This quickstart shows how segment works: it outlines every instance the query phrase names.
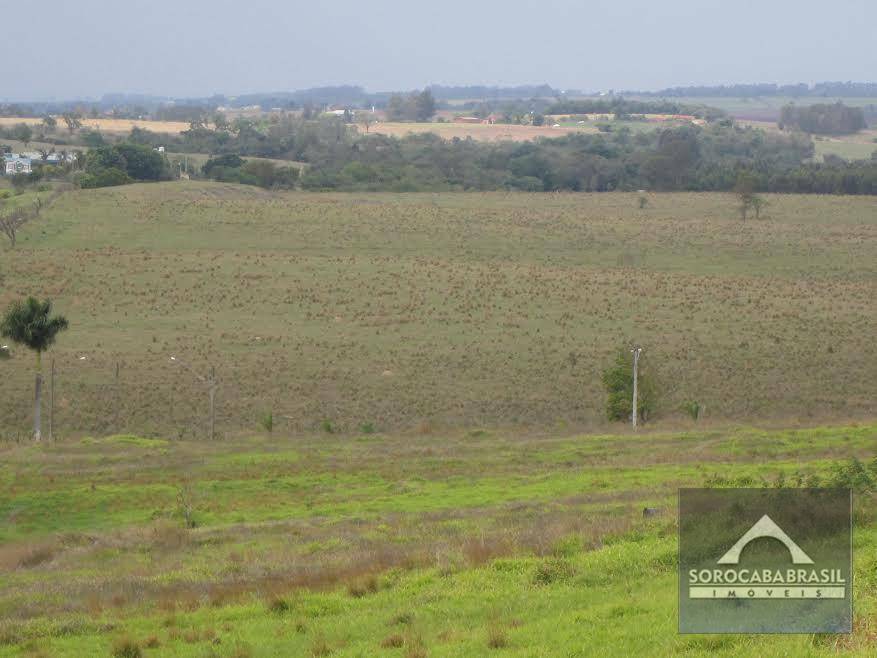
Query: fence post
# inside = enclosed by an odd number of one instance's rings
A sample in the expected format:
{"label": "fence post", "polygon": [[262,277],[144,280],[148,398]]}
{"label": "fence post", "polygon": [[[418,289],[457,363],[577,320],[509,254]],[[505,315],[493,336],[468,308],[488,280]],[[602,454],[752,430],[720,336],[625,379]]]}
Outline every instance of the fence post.
{"label": "fence post", "polygon": [[55,360],[53,356],[50,365],[50,398],[48,432],[49,441],[52,441],[54,437],[53,433],[54,429],[54,404],[55,382]]}
{"label": "fence post", "polygon": [[215,367],[211,367],[211,371],[209,383],[210,414],[210,424],[209,437],[211,441],[214,440],[215,434],[215,394],[216,388]]}
{"label": "fence post", "polygon": [[119,407],[120,401],[119,390],[120,368],[119,362],[117,360],[115,364],[114,385],[114,429],[117,433],[121,433],[119,425]]}

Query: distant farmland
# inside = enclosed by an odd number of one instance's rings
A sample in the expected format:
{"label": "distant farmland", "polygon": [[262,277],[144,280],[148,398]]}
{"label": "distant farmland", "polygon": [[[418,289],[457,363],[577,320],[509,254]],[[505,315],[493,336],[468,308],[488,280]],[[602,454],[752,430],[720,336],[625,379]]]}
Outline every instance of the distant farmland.
{"label": "distant farmland", "polygon": [[[135,127],[158,133],[177,134],[190,128],[190,124],[185,122],[120,119],[98,118],[81,118],[83,128],[98,130],[110,133],[128,133]],[[30,125],[38,125],[42,123],[42,118],[36,118],[0,117],[0,126],[9,126],[24,123]],[[62,133],[67,130],[60,119],[57,130]]]}
{"label": "distant farmland", "polygon": [[[72,322],[53,352],[57,370],[55,424],[62,435],[130,431],[176,436],[204,435],[208,393],[198,378],[215,366],[219,381],[218,430],[225,435],[251,431],[265,413],[272,412],[281,431],[354,431],[366,424],[382,430],[509,425],[540,428],[604,426],[600,374],[619,346],[634,339],[645,346],[645,365],[660,379],[662,395],[656,422],[679,424],[684,401],[698,400],[712,419],[830,419],[874,415],[877,348],[868,338],[877,324],[877,211],[871,198],[771,196],[764,220],[740,223],[734,196],[718,194],[649,194],[643,210],[636,194],[276,194],[234,185],[176,182],[69,193],[20,234],[18,249],[4,251],[2,305],[25,293],[51,297]],[[9,432],[27,433],[33,384],[31,355],[18,350],[4,366],[0,411]],[[188,362],[191,372],[168,359]]]}
{"label": "distant farmland", "polygon": [[[380,134],[398,137],[403,137],[409,134],[434,133],[445,139],[459,138],[463,139],[470,138],[481,141],[527,141],[540,137],[559,137],[572,132],[596,132],[596,127],[561,126],[555,127],[548,125],[543,126],[500,124],[474,124],[447,122],[414,123],[392,122],[379,122],[369,125],[368,133]],[[360,124],[356,124],[361,133],[365,133],[365,128]]]}

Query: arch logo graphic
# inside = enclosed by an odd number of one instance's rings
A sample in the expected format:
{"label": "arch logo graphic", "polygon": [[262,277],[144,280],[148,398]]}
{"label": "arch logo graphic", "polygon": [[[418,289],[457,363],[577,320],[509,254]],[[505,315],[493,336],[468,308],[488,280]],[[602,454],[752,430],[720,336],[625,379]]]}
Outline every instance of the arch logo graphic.
{"label": "arch logo graphic", "polygon": [[679,493],[680,534],[679,571],[679,630],[684,633],[776,633],[851,632],[851,493],[844,489],[681,489]]}

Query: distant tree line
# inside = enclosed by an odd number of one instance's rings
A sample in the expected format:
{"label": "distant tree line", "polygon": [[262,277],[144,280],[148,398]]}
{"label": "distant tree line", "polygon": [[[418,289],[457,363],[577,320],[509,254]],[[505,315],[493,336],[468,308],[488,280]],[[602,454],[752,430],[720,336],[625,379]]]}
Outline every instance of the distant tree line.
{"label": "distant tree line", "polygon": [[[221,131],[199,126],[172,138],[137,129],[129,139],[144,144],[166,144],[169,150],[218,156],[255,157],[307,162],[295,185],[307,189],[420,191],[463,190],[600,191],[650,189],[658,190],[733,191],[741,172],[751,175],[753,192],[808,192],[850,194],[877,194],[877,160],[848,163],[839,159],[813,164],[814,145],[804,133],[770,133],[724,120],[703,126],[682,126],[637,133],[623,127],[596,134],[575,134],[523,143],[504,142],[488,143],[471,140],[444,140],[431,133],[400,138],[361,133],[338,117],[310,120],[288,116],[261,125],[244,121]],[[251,183],[252,166],[232,159],[212,163],[200,174],[209,178]],[[280,171],[279,187],[290,187],[294,174]]]}
{"label": "distant tree line", "polygon": [[812,142],[802,136],[769,135],[761,131],[728,126],[674,128],[635,135],[626,130],[604,134],[576,134],[524,143],[482,143],[469,140],[444,141],[433,135],[419,135],[398,139],[376,136],[322,153],[314,160],[300,184],[307,189],[376,190],[410,191],[511,189],[533,191],[598,191],[652,189],[659,190],[732,191],[742,171],[751,176],[754,191],[769,191],[877,194],[877,161],[838,165],[804,164],[813,154]]}
{"label": "distant tree line", "polygon": [[[467,139],[444,140],[433,134],[412,135],[401,139],[363,132],[341,118],[324,117],[308,120],[294,115],[277,115],[257,121],[244,118],[211,123],[197,122],[179,135],[162,135],[135,128],[124,142],[112,144],[101,141],[73,165],[72,182],[87,187],[166,179],[173,176],[164,153],[155,152],[154,147],[165,146],[168,152],[208,154],[210,159],[194,176],[282,189],[424,191],[457,190],[601,191],[650,189],[654,190],[733,191],[742,173],[746,173],[752,192],[805,192],[851,194],[877,194],[877,159],[849,162],[829,157],[822,163],[813,162],[814,144],[803,132],[773,133],[741,126],[726,118],[703,126],[687,125],[634,133],[628,127],[607,125],[607,131],[594,134],[575,133],[558,138],[519,143],[509,142],[485,143]],[[302,170],[297,163],[286,167],[263,159],[307,163]]]}
{"label": "distant tree line", "polygon": [[787,105],[782,108],[778,124],[781,129],[798,129],[810,134],[824,134],[831,135],[850,134],[865,129],[866,123],[863,109],[858,107],[849,107],[839,102],[832,104],[817,104],[806,106]]}
{"label": "distant tree line", "polygon": [[546,84],[539,85],[525,85],[509,87],[485,86],[452,86],[432,85],[427,88],[435,98],[440,100],[469,99],[483,99],[487,100],[504,99],[511,100],[528,98],[555,97],[559,95],[559,91]]}
{"label": "distant tree line", "polygon": [[780,96],[785,97],[815,97],[819,98],[846,97],[872,98],[877,96],[877,83],[849,82],[819,82],[812,86],[803,83],[783,85],[768,83],[698,86],[684,86],[667,88],[656,91],[643,91],[629,92],[633,95],[664,97],[727,97],[744,98]]}
{"label": "distant tree line", "polygon": [[719,119],[725,116],[724,112],[718,109],[700,105],[689,105],[667,100],[648,101],[630,100],[620,97],[611,97],[603,99],[572,99],[559,101],[550,106],[545,110],[545,114],[615,114],[623,116],[641,114],[676,114],[689,115],[711,120]]}

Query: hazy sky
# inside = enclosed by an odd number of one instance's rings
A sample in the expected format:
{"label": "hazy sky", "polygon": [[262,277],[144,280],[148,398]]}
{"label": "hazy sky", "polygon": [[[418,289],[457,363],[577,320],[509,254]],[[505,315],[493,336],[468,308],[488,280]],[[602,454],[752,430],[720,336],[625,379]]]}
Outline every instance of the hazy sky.
{"label": "hazy sky", "polygon": [[877,0],[543,0],[522,2],[518,0],[310,0],[306,3],[277,0],[43,0],[38,3],[5,0],[0,7],[6,52],[0,60],[0,98],[33,100],[99,96],[110,91],[185,96],[287,90],[335,84],[360,84],[373,91],[415,88],[431,83],[509,85],[545,82],[561,88],[602,89],[660,88],[665,86],[743,82],[811,82],[825,80],[877,81],[874,29],[877,24]]}

